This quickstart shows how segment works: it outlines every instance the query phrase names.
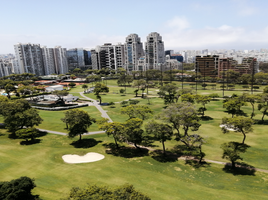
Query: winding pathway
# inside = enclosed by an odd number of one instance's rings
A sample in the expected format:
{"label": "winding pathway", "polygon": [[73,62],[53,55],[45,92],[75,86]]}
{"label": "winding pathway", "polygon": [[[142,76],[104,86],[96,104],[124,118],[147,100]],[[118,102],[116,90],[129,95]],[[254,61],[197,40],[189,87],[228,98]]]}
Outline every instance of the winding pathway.
{"label": "winding pathway", "polygon": [[92,105],[96,107],[101,113],[103,115],[100,115],[104,118],[106,118],[110,121],[107,122],[113,122],[111,118],[108,116],[107,111],[103,110],[103,109],[96,100],[90,98],[86,96],[85,96],[83,92],[78,93],[84,98],[88,100],[91,100],[92,102],[93,103],[88,103],[88,105]]}

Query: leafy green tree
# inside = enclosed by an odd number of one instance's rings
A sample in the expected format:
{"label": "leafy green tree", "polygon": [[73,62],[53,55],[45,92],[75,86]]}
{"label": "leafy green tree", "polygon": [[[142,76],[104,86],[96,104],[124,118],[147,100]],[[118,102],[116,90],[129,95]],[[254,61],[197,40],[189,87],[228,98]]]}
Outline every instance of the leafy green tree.
{"label": "leafy green tree", "polygon": [[187,94],[193,94],[191,89],[185,88],[183,89],[181,89],[177,91],[175,95],[176,102],[177,104],[178,100],[182,95]]}
{"label": "leafy green tree", "polygon": [[254,122],[252,119],[241,116],[237,116],[239,117],[229,118],[224,117],[222,120],[222,124],[224,125],[222,128],[223,133],[227,133],[230,131],[227,129],[234,129],[234,130],[243,134],[243,139],[242,144],[244,144],[246,138],[246,134],[253,131],[252,124],[253,126]]}
{"label": "leafy green tree", "polygon": [[79,141],[81,141],[81,138],[82,134],[86,133],[88,128],[94,123],[96,122],[95,118],[92,118],[86,111],[78,109],[71,109],[73,110],[69,110],[65,113],[65,117],[61,120],[64,122],[68,125],[68,129],[69,131],[68,136],[72,138],[78,135],[79,135]]}
{"label": "leafy green tree", "polygon": [[170,125],[163,123],[158,122],[154,120],[150,120],[145,126],[146,132],[150,134],[154,134],[155,139],[161,142],[162,144],[163,149],[163,153],[164,155],[166,154],[165,147],[165,142],[172,139],[173,131],[172,127]]}
{"label": "leafy green tree", "polygon": [[215,98],[219,98],[219,95],[217,93],[214,93],[207,95],[214,100]]}
{"label": "leafy green tree", "polygon": [[129,117],[129,119],[134,118],[141,118],[143,120],[147,119],[153,112],[148,106],[142,105],[129,105],[129,106],[121,108],[121,114],[127,114]]}
{"label": "leafy green tree", "polygon": [[96,97],[99,101],[101,103],[99,103],[101,106],[102,102],[102,97],[100,95],[96,95]]}
{"label": "leafy green tree", "polygon": [[264,122],[264,116],[268,114],[268,93],[263,93],[260,97],[259,103],[258,106],[258,110],[262,112],[263,114],[261,120],[261,122]]}
{"label": "leafy green tree", "polygon": [[89,82],[93,82],[91,83],[98,81],[102,80],[101,79],[101,76],[97,75],[90,75],[86,77],[86,81]]}
{"label": "leafy green tree", "polygon": [[181,101],[184,102],[194,103],[195,101],[195,96],[189,93],[185,94],[184,93],[181,97]]}
{"label": "leafy green tree", "polygon": [[63,97],[68,95],[70,93],[68,91],[64,90],[54,90],[56,91],[52,91],[52,94],[57,96],[58,98],[58,100],[56,101],[63,103],[64,103],[64,101]]}
{"label": "leafy green tree", "polygon": [[164,96],[165,105],[166,104],[174,103],[176,91],[178,90],[178,86],[175,84],[170,83],[168,84],[167,84],[163,86],[160,87],[160,89],[159,93],[163,94]]}
{"label": "leafy green tree", "polygon": [[245,144],[243,144],[236,142],[229,142],[221,145],[222,150],[223,148],[223,153],[222,158],[229,160],[232,164],[232,168],[235,168],[235,162],[238,160],[243,160],[243,159],[240,155],[241,153],[245,153],[247,149],[249,146]]}
{"label": "leafy green tree", "polygon": [[73,82],[71,82],[67,85],[70,86],[72,88],[76,86],[77,85]]}
{"label": "leafy green tree", "polygon": [[119,148],[118,143],[123,141],[123,137],[125,133],[125,128],[124,123],[116,122],[108,122],[108,119],[104,119],[102,120],[98,120],[98,125],[99,129],[105,131],[105,132],[108,136],[112,135],[113,137],[117,148]]}
{"label": "leafy green tree", "polygon": [[38,130],[35,128],[25,128],[27,129],[22,129],[18,130],[15,132],[16,136],[20,137],[18,138],[26,139],[26,141],[27,143],[29,138],[30,139],[33,141],[36,139],[34,138],[38,136]]}
{"label": "leafy green tree", "polygon": [[132,119],[127,120],[125,124],[125,132],[124,137],[127,142],[129,142],[133,143],[136,148],[138,148],[137,144],[141,144],[141,143],[143,140],[143,129],[141,129],[142,123],[143,125],[143,120],[142,120],[138,118],[130,118]]}
{"label": "leafy green tree", "polygon": [[238,82],[244,84],[249,84],[250,83],[252,79],[252,75],[248,74],[243,74],[238,78]]}
{"label": "leafy green tree", "polygon": [[71,74],[70,77],[71,79],[75,79],[76,77],[76,75],[75,74]]}
{"label": "leafy green tree", "polygon": [[120,89],[119,91],[122,95],[125,91],[125,89]]}
{"label": "leafy green tree", "polygon": [[88,85],[84,84],[83,83],[82,88],[84,89],[84,93],[88,87]]}
{"label": "leafy green tree", "polygon": [[[256,82],[258,84],[262,84],[264,82],[265,83],[266,82],[267,84],[268,80],[268,73],[258,72],[260,73],[256,73],[254,76],[254,82]],[[250,79],[250,83],[251,83],[252,79],[251,77]]]}
{"label": "leafy green tree", "polygon": [[204,116],[204,112],[207,110],[205,106],[205,105],[209,103],[211,99],[209,96],[201,95],[195,95],[195,99],[197,103],[199,103],[204,107],[199,108],[200,113],[201,111],[202,116]]}
{"label": "leafy green tree", "polygon": [[256,102],[261,100],[260,96],[258,95],[250,94],[252,95],[245,93],[240,97],[244,100],[242,101],[249,102],[251,104],[252,108],[251,119],[255,116],[255,109],[254,105]]}
{"label": "leafy green tree", "polygon": [[41,121],[43,121],[39,115],[37,110],[33,108],[31,108],[30,104],[25,100],[21,99],[17,99],[19,100],[5,102],[1,102],[1,109],[0,113],[4,116],[4,123],[8,130],[14,133],[19,129],[22,129],[23,127],[30,128],[34,126],[37,126],[43,122]]}
{"label": "leafy green tree", "polygon": [[146,85],[146,81],[144,79],[141,79],[137,80],[133,81],[133,82],[132,86],[134,87],[138,87],[137,88],[139,91],[140,87],[145,87]]}
{"label": "leafy green tree", "polygon": [[138,95],[138,93],[139,89],[135,89],[137,90],[134,90],[135,96],[136,98]]}
{"label": "leafy green tree", "polygon": [[198,112],[197,111],[193,104],[192,104],[188,102],[181,102],[183,103],[171,104],[159,114],[158,118],[163,120],[168,123],[171,123],[174,129],[176,129],[178,138],[179,140],[182,136],[180,133],[180,127],[182,127],[184,131],[184,136],[187,136],[188,134],[189,129],[193,131],[197,131],[201,125],[199,122]]}
{"label": "leafy green tree", "polygon": [[241,111],[241,107],[245,105],[245,101],[244,103],[243,99],[236,97],[230,97],[232,98],[228,98],[223,104],[223,108],[226,108],[228,113],[232,115],[233,118],[234,116],[235,115],[239,115],[244,114],[242,110]]}
{"label": "leafy green tree", "polygon": [[15,89],[14,85],[10,84],[8,84],[4,87],[6,94],[7,92],[7,97],[10,98],[10,93],[15,90]]}
{"label": "leafy green tree", "polygon": [[16,91],[17,93],[21,93],[22,96],[24,96],[28,94],[31,95],[35,90],[35,88],[31,85],[24,86],[23,84],[23,86],[19,86],[17,90]]}
{"label": "leafy green tree", "polygon": [[126,185],[119,186],[114,189],[110,188],[106,186],[88,185],[84,188],[74,187],[71,189],[70,193],[66,199],[63,200],[149,200],[151,199],[147,196],[135,190],[135,189],[133,185],[125,184]]}
{"label": "leafy green tree", "polygon": [[38,199],[38,196],[32,194],[31,192],[36,186],[33,179],[30,178],[25,176],[26,177],[21,177],[17,179],[11,180],[9,183],[8,181],[0,182],[0,199],[5,200],[31,200]]}
{"label": "leafy green tree", "polygon": [[100,83],[96,83],[95,87],[93,91],[95,94],[95,95],[99,95],[99,94],[104,92],[107,93],[109,92],[109,87],[108,87],[104,84]]}

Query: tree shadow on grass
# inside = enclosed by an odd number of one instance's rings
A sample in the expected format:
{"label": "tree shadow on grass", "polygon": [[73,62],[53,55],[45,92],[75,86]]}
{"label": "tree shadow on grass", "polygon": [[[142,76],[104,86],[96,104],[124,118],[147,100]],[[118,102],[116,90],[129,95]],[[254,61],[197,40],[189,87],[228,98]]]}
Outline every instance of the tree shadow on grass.
{"label": "tree shadow on grass", "polygon": [[215,119],[209,116],[202,116],[199,118],[203,121],[207,121]]}
{"label": "tree shadow on grass", "polygon": [[76,140],[78,141],[73,141],[70,145],[74,146],[76,148],[90,148],[96,146],[97,144],[103,142],[101,141],[96,141],[95,139],[91,138],[84,138],[86,139]]}
{"label": "tree shadow on grass", "polygon": [[260,120],[254,120],[255,122],[255,124],[264,125],[268,125],[268,120],[262,120],[264,121]]}
{"label": "tree shadow on grass", "polygon": [[[234,114],[234,118],[236,116],[241,116],[248,117],[248,114],[241,110],[237,112]],[[224,110],[226,111],[222,111],[230,115],[232,114],[227,112],[229,111]]]}
{"label": "tree shadow on grass", "polygon": [[254,166],[249,165],[243,162],[241,163],[238,162],[237,161],[235,169],[234,167],[233,169],[230,163],[228,163],[224,166],[223,171],[227,173],[232,173],[234,175],[246,175],[255,176],[255,174],[256,170],[255,170]]}
{"label": "tree shadow on grass", "polygon": [[197,169],[202,167],[206,168],[204,167],[210,167],[211,164],[204,161],[200,162],[196,159],[186,159],[185,162],[185,164],[189,165]]}
{"label": "tree shadow on grass", "polygon": [[148,156],[148,149],[144,148],[127,147],[123,146],[119,146],[119,148],[118,149],[114,143],[107,143],[102,145],[107,148],[106,151],[107,154],[111,154],[115,156],[127,158],[141,157]]}
{"label": "tree shadow on grass", "polygon": [[159,162],[163,163],[172,162],[176,162],[178,160],[178,156],[177,155],[172,153],[168,151],[167,150],[165,156],[162,151],[163,150],[156,150],[152,152],[151,151],[150,155],[152,158]]}
{"label": "tree shadow on grass", "polygon": [[[42,137],[47,135],[48,133],[49,132],[43,131],[38,130],[38,132],[36,136],[35,135],[35,140],[38,140],[36,138]],[[10,132],[8,136],[9,139],[20,139],[20,137],[19,137],[14,133]],[[32,144],[39,143],[41,142],[34,142],[36,143],[33,142]]]}
{"label": "tree shadow on grass", "polygon": [[20,145],[31,145],[41,143],[41,139],[33,139],[35,140],[22,141],[21,140]]}

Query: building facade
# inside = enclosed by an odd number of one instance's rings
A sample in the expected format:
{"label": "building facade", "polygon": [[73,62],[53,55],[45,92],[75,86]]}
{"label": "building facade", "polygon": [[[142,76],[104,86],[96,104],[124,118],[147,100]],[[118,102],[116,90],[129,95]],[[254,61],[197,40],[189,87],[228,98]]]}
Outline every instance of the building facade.
{"label": "building facade", "polygon": [[215,78],[218,77],[218,72],[219,60],[219,56],[215,55],[213,56],[206,56],[200,57],[202,56],[196,56],[196,68],[197,72],[200,72],[202,77],[204,78],[207,77]]}
{"label": "building facade", "polygon": [[125,67],[127,71],[137,71],[138,69],[138,59],[145,55],[144,54],[143,45],[142,45],[140,37],[139,38],[137,34],[131,34],[126,37],[124,48],[125,52]]}
{"label": "building facade", "polygon": [[23,44],[19,43],[19,44],[14,45],[16,57],[18,60],[19,66],[20,70],[19,68],[20,73],[30,73],[35,74],[38,76],[44,75],[45,73],[44,69],[44,65],[42,53],[42,48],[41,50],[40,44],[33,44],[27,43],[29,44]]}
{"label": "building facade", "polygon": [[160,70],[160,64],[161,64],[165,63],[165,59],[164,42],[162,41],[162,37],[157,33],[155,32],[151,32],[147,37],[147,42],[145,42],[145,47],[146,65],[147,63],[146,69],[156,69]]}
{"label": "building facade", "polygon": [[91,50],[91,57],[92,65],[92,69],[96,69],[98,70],[104,68],[108,68],[113,70],[117,70],[119,68],[124,67],[125,59],[124,49],[124,45],[121,44],[113,45],[111,43],[107,43],[101,46],[98,46],[94,49]]}

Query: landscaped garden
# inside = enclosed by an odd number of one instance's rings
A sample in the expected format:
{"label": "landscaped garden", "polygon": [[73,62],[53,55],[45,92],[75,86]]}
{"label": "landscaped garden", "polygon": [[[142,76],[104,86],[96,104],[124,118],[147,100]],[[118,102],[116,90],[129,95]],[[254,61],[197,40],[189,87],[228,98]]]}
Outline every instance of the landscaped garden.
{"label": "landscaped garden", "polygon": [[[39,138],[41,142],[29,145],[20,145],[21,139],[11,139],[5,129],[1,129],[0,143],[1,155],[0,172],[1,180],[5,181],[17,178],[21,176],[27,176],[34,179],[37,186],[33,191],[34,194],[39,194],[42,199],[59,199],[68,195],[69,190],[73,187],[82,187],[88,184],[121,185],[125,183],[133,184],[136,189],[154,199],[259,199],[267,199],[268,195],[267,188],[268,173],[241,168],[230,170],[228,166],[208,162],[200,165],[193,165],[190,161],[187,165],[182,155],[175,156],[177,146],[183,144],[175,140],[175,136],[165,142],[167,157],[162,156],[162,145],[158,140],[148,144],[150,148],[140,151],[132,146],[125,143],[119,143],[121,150],[114,150],[114,140],[112,136],[108,137],[105,133],[82,137],[82,141],[78,143],[78,137],[72,138],[48,133]],[[206,106],[205,117],[201,117],[199,131],[189,131],[189,134],[197,133],[203,137],[205,142],[202,146],[202,150],[205,154],[204,159],[223,162],[229,162],[222,158],[223,152],[221,145],[230,141],[241,142],[243,138],[242,134],[237,132],[223,133],[220,127],[223,117],[231,117],[223,106],[223,92],[218,84],[216,90],[208,87],[204,90],[199,83],[197,93],[201,95],[217,94],[221,97],[210,101]],[[109,93],[101,93],[102,103],[115,102],[113,106],[104,104],[102,107],[114,122],[124,122],[130,117],[120,113],[123,106],[120,102],[132,99],[140,100],[137,105],[147,105],[154,113],[149,119],[145,119],[142,126],[144,129],[147,122],[167,107],[163,98],[159,98],[159,88],[149,88],[147,98],[141,98],[141,90],[136,98],[135,88],[127,87],[126,92],[120,93],[120,89],[125,89],[116,85],[116,81],[108,80]],[[257,109],[256,102],[253,131],[248,133],[245,143],[251,147],[241,155],[245,164],[258,168],[268,170],[268,148],[266,144],[268,137],[266,133],[267,122],[265,118],[264,123],[260,123],[263,114]],[[44,121],[37,127],[43,129],[63,132],[67,133],[65,124],[61,121],[66,111],[38,111]],[[89,152],[97,152],[106,156],[102,161],[80,164],[68,164],[63,162],[62,156],[66,154],[74,154],[83,155]],[[80,108],[95,118],[100,120],[101,114],[94,106]],[[237,86],[235,90],[224,90],[224,96],[230,96],[234,93],[241,96],[246,90],[241,86]],[[240,108],[250,117],[252,110],[250,103]],[[80,85],[69,92],[76,96],[83,91]],[[97,124],[93,124],[87,131],[99,131]],[[93,92],[85,95],[90,98],[97,99]],[[255,93],[262,93],[264,87],[260,87]],[[193,88],[189,83],[185,83],[184,88]],[[198,109],[202,104],[194,103]],[[176,81],[177,85],[181,88],[181,83]]]}

